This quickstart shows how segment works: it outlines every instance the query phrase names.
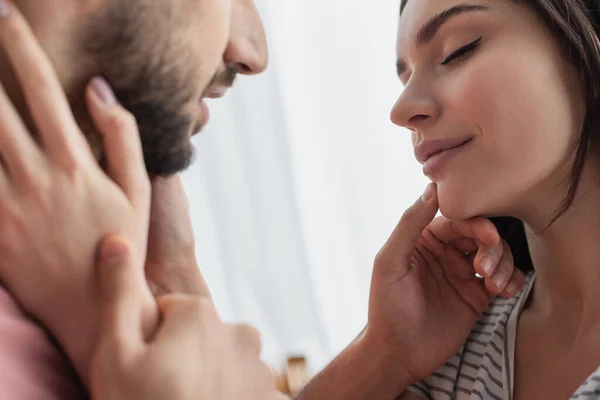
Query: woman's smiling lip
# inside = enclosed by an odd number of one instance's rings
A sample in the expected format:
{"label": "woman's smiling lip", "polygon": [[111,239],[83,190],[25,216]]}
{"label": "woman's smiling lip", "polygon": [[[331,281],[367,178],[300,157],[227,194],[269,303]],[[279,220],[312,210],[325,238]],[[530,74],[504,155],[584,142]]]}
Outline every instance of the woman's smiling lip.
{"label": "woman's smiling lip", "polygon": [[472,141],[473,137],[468,135],[467,137],[444,139],[435,139],[425,140],[416,146],[415,147],[415,156],[419,162],[423,164],[423,173],[427,176],[432,175],[448,160],[462,149],[466,145]]}

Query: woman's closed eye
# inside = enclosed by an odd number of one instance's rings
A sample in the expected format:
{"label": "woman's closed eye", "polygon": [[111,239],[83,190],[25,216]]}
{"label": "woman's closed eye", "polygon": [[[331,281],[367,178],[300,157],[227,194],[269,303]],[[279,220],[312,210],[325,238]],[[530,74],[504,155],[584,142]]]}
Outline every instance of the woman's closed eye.
{"label": "woman's closed eye", "polygon": [[477,48],[481,41],[483,37],[479,37],[479,38],[472,42],[462,47],[455,51],[446,58],[440,65],[446,65],[458,59],[464,58]]}

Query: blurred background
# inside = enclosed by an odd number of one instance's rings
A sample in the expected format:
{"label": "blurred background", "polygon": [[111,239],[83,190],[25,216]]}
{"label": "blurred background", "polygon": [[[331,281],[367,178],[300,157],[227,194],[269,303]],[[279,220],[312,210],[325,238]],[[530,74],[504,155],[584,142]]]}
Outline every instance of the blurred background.
{"label": "blurred background", "polygon": [[210,103],[211,121],[203,133],[194,139],[197,150],[196,164],[183,176],[191,205],[199,262],[223,319],[229,322],[247,322],[256,326],[263,336],[263,360],[277,366],[286,356],[297,354],[307,357],[310,370],[315,373],[357,336],[366,323],[372,261],[405,209],[421,194],[427,182],[413,156],[409,133],[389,122],[389,113],[402,88],[395,74],[395,45],[399,0],[256,0],[264,21],[270,50],[270,66],[266,73],[257,77],[240,77],[233,90],[223,99]]}

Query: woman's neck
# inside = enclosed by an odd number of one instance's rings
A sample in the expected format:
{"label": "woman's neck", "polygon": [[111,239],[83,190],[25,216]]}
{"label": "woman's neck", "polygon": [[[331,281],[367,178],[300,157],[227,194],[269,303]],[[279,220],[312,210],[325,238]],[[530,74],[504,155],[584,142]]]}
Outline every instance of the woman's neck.
{"label": "woman's neck", "polygon": [[545,227],[556,207],[549,213],[551,204],[539,207],[524,218],[530,252],[537,277],[530,308],[545,319],[568,325],[574,329],[574,338],[600,324],[600,259],[600,188],[597,168],[585,167],[574,203],[568,211],[549,227]]}

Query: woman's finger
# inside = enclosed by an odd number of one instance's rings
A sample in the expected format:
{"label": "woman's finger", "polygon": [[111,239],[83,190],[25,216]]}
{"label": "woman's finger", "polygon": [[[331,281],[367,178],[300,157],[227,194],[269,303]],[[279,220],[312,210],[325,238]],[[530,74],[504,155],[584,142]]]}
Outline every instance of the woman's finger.
{"label": "woman's finger", "polygon": [[8,179],[19,183],[28,182],[39,174],[39,168],[43,159],[40,151],[32,136],[28,131],[1,84],[0,87],[0,126],[0,158],[2,158],[2,165]]}
{"label": "woman's finger", "polygon": [[104,151],[108,175],[120,186],[134,205],[146,219],[149,212],[151,187],[145,166],[141,142],[137,124],[134,117],[118,103],[110,86],[103,78],[95,77],[91,82],[86,91],[86,96],[90,113],[97,128],[103,137]]}
{"label": "woman's finger", "polygon": [[485,279],[486,285],[489,290],[494,293],[499,294],[503,291],[510,280],[515,269],[513,256],[507,241],[502,240],[503,252],[499,261],[492,275]]}
{"label": "woman's finger", "polygon": [[522,271],[517,268],[515,268],[512,276],[505,288],[502,292],[501,295],[506,298],[510,298],[513,297],[522,289],[526,282],[526,279]]}
{"label": "woman's finger", "polygon": [[489,220],[485,218],[475,218],[467,220],[451,220],[444,217],[438,217],[426,228],[440,241],[452,245],[462,252],[467,253],[477,249],[473,247],[473,243],[478,242],[485,246],[492,246],[500,243],[500,237],[493,223]]}
{"label": "woman's finger", "polygon": [[416,244],[419,240],[427,226],[432,222],[438,210],[437,188],[435,184],[429,184],[424,193],[410,208],[405,211],[399,222],[388,240],[384,245],[378,256],[383,256],[386,254],[392,254],[396,257],[405,257],[408,262]]}
{"label": "woman's finger", "polygon": [[[474,263],[473,264],[476,272],[484,278],[488,278],[493,275],[505,252],[503,241],[499,241],[496,245],[490,246],[480,246],[474,259]],[[508,251],[510,254],[510,247]]]}
{"label": "woman's finger", "polygon": [[41,142],[55,160],[69,161],[70,156],[80,156],[82,151],[91,152],[75,121],[69,104],[62,87],[50,61],[38,43],[37,39],[19,10],[11,2],[7,2],[8,12],[0,13],[0,41],[17,76],[30,112],[39,131]]}
{"label": "woman's finger", "polygon": [[449,242],[448,245],[452,246],[458,251],[464,254],[468,254],[476,252],[479,247],[479,243],[477,240],[464,238],[466,239],[461,239],[454,241]]}
{"label": "woman's finger", "polygon": [[144,342],[139,284],[140,277],[135,267],[130,244],[121,237],[115,235],[111,235],[103,239],[99,247],[97,264],[99,285],[101,297],[101,326],[100,335],[102,339],[108,340],[122,352],[130,352],[140,348]]}

